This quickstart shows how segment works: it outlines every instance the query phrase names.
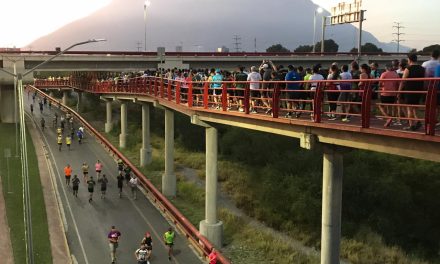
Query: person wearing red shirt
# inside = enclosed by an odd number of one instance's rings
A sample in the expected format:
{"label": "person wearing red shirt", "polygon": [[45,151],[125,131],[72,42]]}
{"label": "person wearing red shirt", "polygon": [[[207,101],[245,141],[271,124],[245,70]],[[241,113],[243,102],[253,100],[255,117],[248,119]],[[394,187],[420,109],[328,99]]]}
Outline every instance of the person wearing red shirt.
{"label": "person wearing red shirt", "polygon": [[209,259],[209,264],[216,264],[217,262],[217,253],[214,247],[208,257]]}

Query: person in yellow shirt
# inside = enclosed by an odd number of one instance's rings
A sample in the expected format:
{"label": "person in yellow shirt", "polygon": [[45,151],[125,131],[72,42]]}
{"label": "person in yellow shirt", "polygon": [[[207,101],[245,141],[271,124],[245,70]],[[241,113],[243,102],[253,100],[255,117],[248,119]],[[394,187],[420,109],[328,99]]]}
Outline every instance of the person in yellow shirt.
{"label": "person in yellow shirt", "polygon": [[59,134],[57,137],[57,143],[59,147],[59,151],[61,151],[63,139],[61,135]]}
{"label": "person in yellow shirt", "polygon": [[70,150],[71,140],[71,139],[70,135],[67,135],[66,138],[66,144],[68,148],[68,150]]}

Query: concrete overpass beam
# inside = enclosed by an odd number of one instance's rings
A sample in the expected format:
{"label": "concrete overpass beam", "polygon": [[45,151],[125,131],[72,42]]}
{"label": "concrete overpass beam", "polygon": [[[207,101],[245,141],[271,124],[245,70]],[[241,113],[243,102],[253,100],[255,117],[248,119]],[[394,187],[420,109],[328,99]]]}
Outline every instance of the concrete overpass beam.
{"label": "concrete overpass beam", "polygon": [[165,170],[164,174],[162,178],[162,193],[166,196],[172,197],[176,196],[176,176],[174,170],[174,111],[167,109],[165,109]]}
{"label": "concrete overpass beam", "polygon": [[127,102],[121,102],[121,116],[120,120],[121,124],[121,132],[119,136],[119,144],[120,148],[126,148],[127,130]]}
{"label": "concrete overpass beam", "polygon": [[113,128],[112,117],[112,101],[110,100],[106,100],[106,115],[105,132],[107,133],[111,132],[112,128]]}
{"label": "concrete overpass beam", "polygon": [[218,136],[217,129],[213,127],[205,127],[206,141],[206,191],[205,214],[206,219],[200,222],[200,233],[210,240],[216,247],[222,247],[223,227],[223,223],[217,219],[217,195],[218,170],[217,168],[218,164],[217,160],[218,152]]}
{"label": "concrete overpass beam", "polygon": [[343,171],[343,157],[339,147],[332,145],[324,145],[323,164],[323,177],[322,216],[321,251],[321,264],[338,264],[340,259],[340,247],[341,225],[342,193]]}
{"label": "concrete overpass beam", "polygon": [[142,167],[147,165],[151,163],[152,161],[152,150],[150,136],[150,105],[147,103],[142,103],[142,147],[140,150],[140,166]]}

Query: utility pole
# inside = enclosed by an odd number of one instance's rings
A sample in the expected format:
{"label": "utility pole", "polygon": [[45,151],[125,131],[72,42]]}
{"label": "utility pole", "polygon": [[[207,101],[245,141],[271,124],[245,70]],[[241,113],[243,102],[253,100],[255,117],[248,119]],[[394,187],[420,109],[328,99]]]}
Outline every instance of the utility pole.
{"label": "utility pole", "polygon": [[142,43],[138,41],[136,44],[137,44],[137,50],[139,53],[142,47],[141,46]]}
{"label": "utility pole", "polygon": [[240,48],[241,42],[239,42],[241,39],[242,38],[238,35],[234,35],[234,38],[233,38],[235,42],[234,43],[235,48],[235,52],[240,52],[241,48],[241,46]]}
{"label": "utility pole", "polygon": [[401,39],[401,35],[403,35],[406,33],[402,33],[401,30],[402,29],[406,27],[403,27],[401,22],[394,22],[393,28],[396,28],[397,32],[393,33],[393,35],[396,35],[396,39],[392,40],[397,43],[397,53],[401,52],[400,51],[400,43],[404,41],[404,40]]}

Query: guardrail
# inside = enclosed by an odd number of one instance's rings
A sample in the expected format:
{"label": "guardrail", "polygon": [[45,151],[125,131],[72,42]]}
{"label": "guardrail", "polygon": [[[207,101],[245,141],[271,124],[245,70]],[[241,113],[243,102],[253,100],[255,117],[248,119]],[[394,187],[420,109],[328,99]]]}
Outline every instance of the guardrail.
{"label": "guardrail", "polygon": [[[191,109],[206,111],[215,111],[224,114],[238,113],[249,118],[255,118],[257,113],[273,117],[272,121],[279,121],[287,118],[292,119],[292,114],[298,117],[302,115],[303,119],[297,119],[305,122],[324,124],[328,128],[339,129],[347,126],[363,128],[373,128],[381,130],[406,132],[397,126],[390,127],[392,121],[402,121],[410,123],[407,127],[408,133],[418,131],[424,125],[423,134],[431,136],[436,135],[436,126],[438,121],[437,104],[437,95],[440,78],[382,79],[299,81],[268,81],[254,82],[226,81],[218,82],[183,80],[174,80],[155,77],[135,77],[137,78],[102,81],[71,78],[69,87],[97,94],[121,94],[139,96],[148,96],[181,105]],[[36,80],[35,85],[44,88],[56,87],[63,84],[56,81]],[[351,123],[339,123],[337,119],[341,120],[345,117]],[[405,89],[397,89],[404,82]],[[385,119],[384,124],[379,124],[381,119]],[[309,119],[304,119],[304,115],[310,115]],[[408,100],[407,97],[412,97],[416,100]],[[253,89],[254,84],[257,88]],[[338,106],[341,110],[337,111]]]}
{"label": "guardrail", "polygon": [[[57,100],[49,96],[34,86],[28,85],[27,88],[37,92],[41,97],[45,97],[56,104],[53,105],[58,105],[61,109],[70,113],[92,134],[110,151],[112,155],[118,159],[121,159],[125,164],[131,168],[133,173],[137,176],[145,190],[151,195],[152,201],[158,206],[161,211],[171,218],[172,222],[181,230],[182,230],[185,236],[204,256],[208,256],[213,247],[210,241],[205,238],[163,194],[154,186],[140,170],[115,147],[81,116],[72,109],[67,106],[62,104]],[[220,253],[218,253],[218,262],[222,264],[230,264],[231,262],[224,256]]]}

